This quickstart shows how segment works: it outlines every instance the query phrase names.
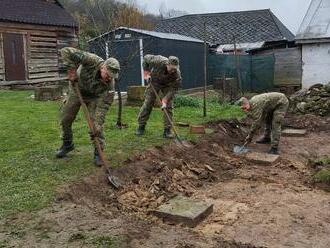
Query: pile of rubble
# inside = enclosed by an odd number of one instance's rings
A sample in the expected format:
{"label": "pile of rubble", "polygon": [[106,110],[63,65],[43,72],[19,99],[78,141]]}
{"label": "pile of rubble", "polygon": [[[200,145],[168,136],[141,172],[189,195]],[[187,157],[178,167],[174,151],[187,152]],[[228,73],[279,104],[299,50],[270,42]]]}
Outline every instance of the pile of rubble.
{"label": "pile of rubble", "polygon": [[302,89],[295,93],[290,97],[290,106],[291,111],[295,113],[306,114],[312,114],[322,116],[330,116],[330,81],[327,85],[318,84],[314,85],[308,89]]}

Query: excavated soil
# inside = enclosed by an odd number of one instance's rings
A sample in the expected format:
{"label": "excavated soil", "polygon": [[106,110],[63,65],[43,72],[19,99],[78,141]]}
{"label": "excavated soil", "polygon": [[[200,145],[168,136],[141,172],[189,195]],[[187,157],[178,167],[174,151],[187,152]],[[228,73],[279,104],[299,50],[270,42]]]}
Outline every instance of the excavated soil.
{"label": "excavated soil", "polygon": [[[52,206],[32,215],[19,215],[0,222],[0,240],[4,240],[9,247],[93,247],[101,244],[94,241],[106,237],[114,237],[118,247],[173,247],[177,248],[222,247],[330,247],[330,194],[315,186],[312,179],[313,170],[308,166],[308,160],[329,154],[330,150],[328,143],[330,135],[327,119],[311,116],[289,116],[286,121],[287,126],[298,128],[307,128],[309,132],[306,137],[283,137],[281,141],[281,159],[270,167],[252,163],[242,157],[232,153],[233,145],[241,143],[247,128],[247,124],[236,121],[226,121],[209,124],[216,131],[212,134],[204,136],[200,141],[188,148],[183,148],[174,144],[153,148],[136,155],[125,161],[122,167],[116,169],[114,173],[126,183],[122,190],[114,191],[107,183],[102,171],[83,180],[66,186],[60,189]],[[183,195],[214,203],[214,212],[198,226],[194,228],[166,224],[152,215],[151,211],[177,194]],[[253,144],[250,148],[256,151],[267,151],[269,146]]]}

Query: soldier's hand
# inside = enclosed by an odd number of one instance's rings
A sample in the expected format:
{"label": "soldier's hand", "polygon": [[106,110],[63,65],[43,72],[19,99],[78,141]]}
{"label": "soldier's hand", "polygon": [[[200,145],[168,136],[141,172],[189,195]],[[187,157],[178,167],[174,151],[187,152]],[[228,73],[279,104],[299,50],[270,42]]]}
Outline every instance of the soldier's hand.
{"label": "soldier's hand", "polygon": [[151,76],[150,73],[151,75],[150,71],[146,70],[144,70],[144,80],[148,82],[150,81],[151,77]]}
{"label": "soldier's hand", "polygon": [[69,69],[67,74],[68,76],[69,81],[73,82],[77,80],[77,73],[75,68],[71,68],[73,69]]}
{"label": "soldier's hand", "polygon": [[164,99],[162,99],[162,103],[161,108],[162,111],[167,108],[167,101]]}

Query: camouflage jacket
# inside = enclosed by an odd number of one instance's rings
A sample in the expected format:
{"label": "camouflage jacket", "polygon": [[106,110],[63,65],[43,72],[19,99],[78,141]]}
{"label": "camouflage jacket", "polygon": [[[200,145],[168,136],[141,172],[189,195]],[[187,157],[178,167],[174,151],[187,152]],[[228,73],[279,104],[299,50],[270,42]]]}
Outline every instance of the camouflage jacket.
{"label": "camouflage jacket", "polygon": [[271,93],[266,93],[254,96],[249,100],[251,107],[250,111],[248,113],[248,117],[250,117],[253,121],[250,131],[250,135],[252,135],[252,137],[261,126],[265,120],[268,113],[270,113],[276,109],[278,107],[285,104],[288,104],[288,100],[286,96],[281,93],[273,92]]}
{"label": "camouflage jacket", "polygon": [[166,65],[168,64],[168,58],[165,57],[160,55],[147,55],[144,57],[143,66],[144,70],[150,71],[151,73],[151,79],[153,84],[167,87],[176,88],[176,89],[180,87],[181,85],[182,78],[181,77],[181,73],[179,68],[173,73],[168,73],[166,69]]}
{"label": "camouflage jacket", "polygon": [[105,61],[96,55],[86,52],[70,47],[66,47],[60,50],[63,62],[67,69],[77,69],[77,74],[79,87],[83,96],[86,97],[98,97],[105,92],[110,90],[114,90],[114,79],[111,83],[107,84],[101,81],[100,69],[100,65]]}

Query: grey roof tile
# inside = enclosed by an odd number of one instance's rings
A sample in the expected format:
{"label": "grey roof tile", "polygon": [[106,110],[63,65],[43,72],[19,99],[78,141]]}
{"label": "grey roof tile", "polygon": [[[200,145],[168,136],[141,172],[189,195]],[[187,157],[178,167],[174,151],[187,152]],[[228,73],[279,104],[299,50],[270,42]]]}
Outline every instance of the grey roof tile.
{"label": "grey roof tile", "polygon": [[234,12],[184,15],[180,17],[167,19],[163,20],[156,26],[155,31],[173,33],[175,33],[203,40],[204,38],[204,23],[206,23],[206,39],[209,43],[216,44],[231,44],[234,40],[234,35],[237,43],[246,43],[268,41],[273,41],[286,40],[290,41],[294,40],[294,36],[276,16],[268,9],[264,10],[258,10]]}
{"label": "grey roof tile", "polygon": [[33,24],[47,25],[56,26],[77,27],[77,23],[75,22],[73,18],[63,7],[57,0],[53,2],[44,0],[0,0],[0,21],[6,21]]}

